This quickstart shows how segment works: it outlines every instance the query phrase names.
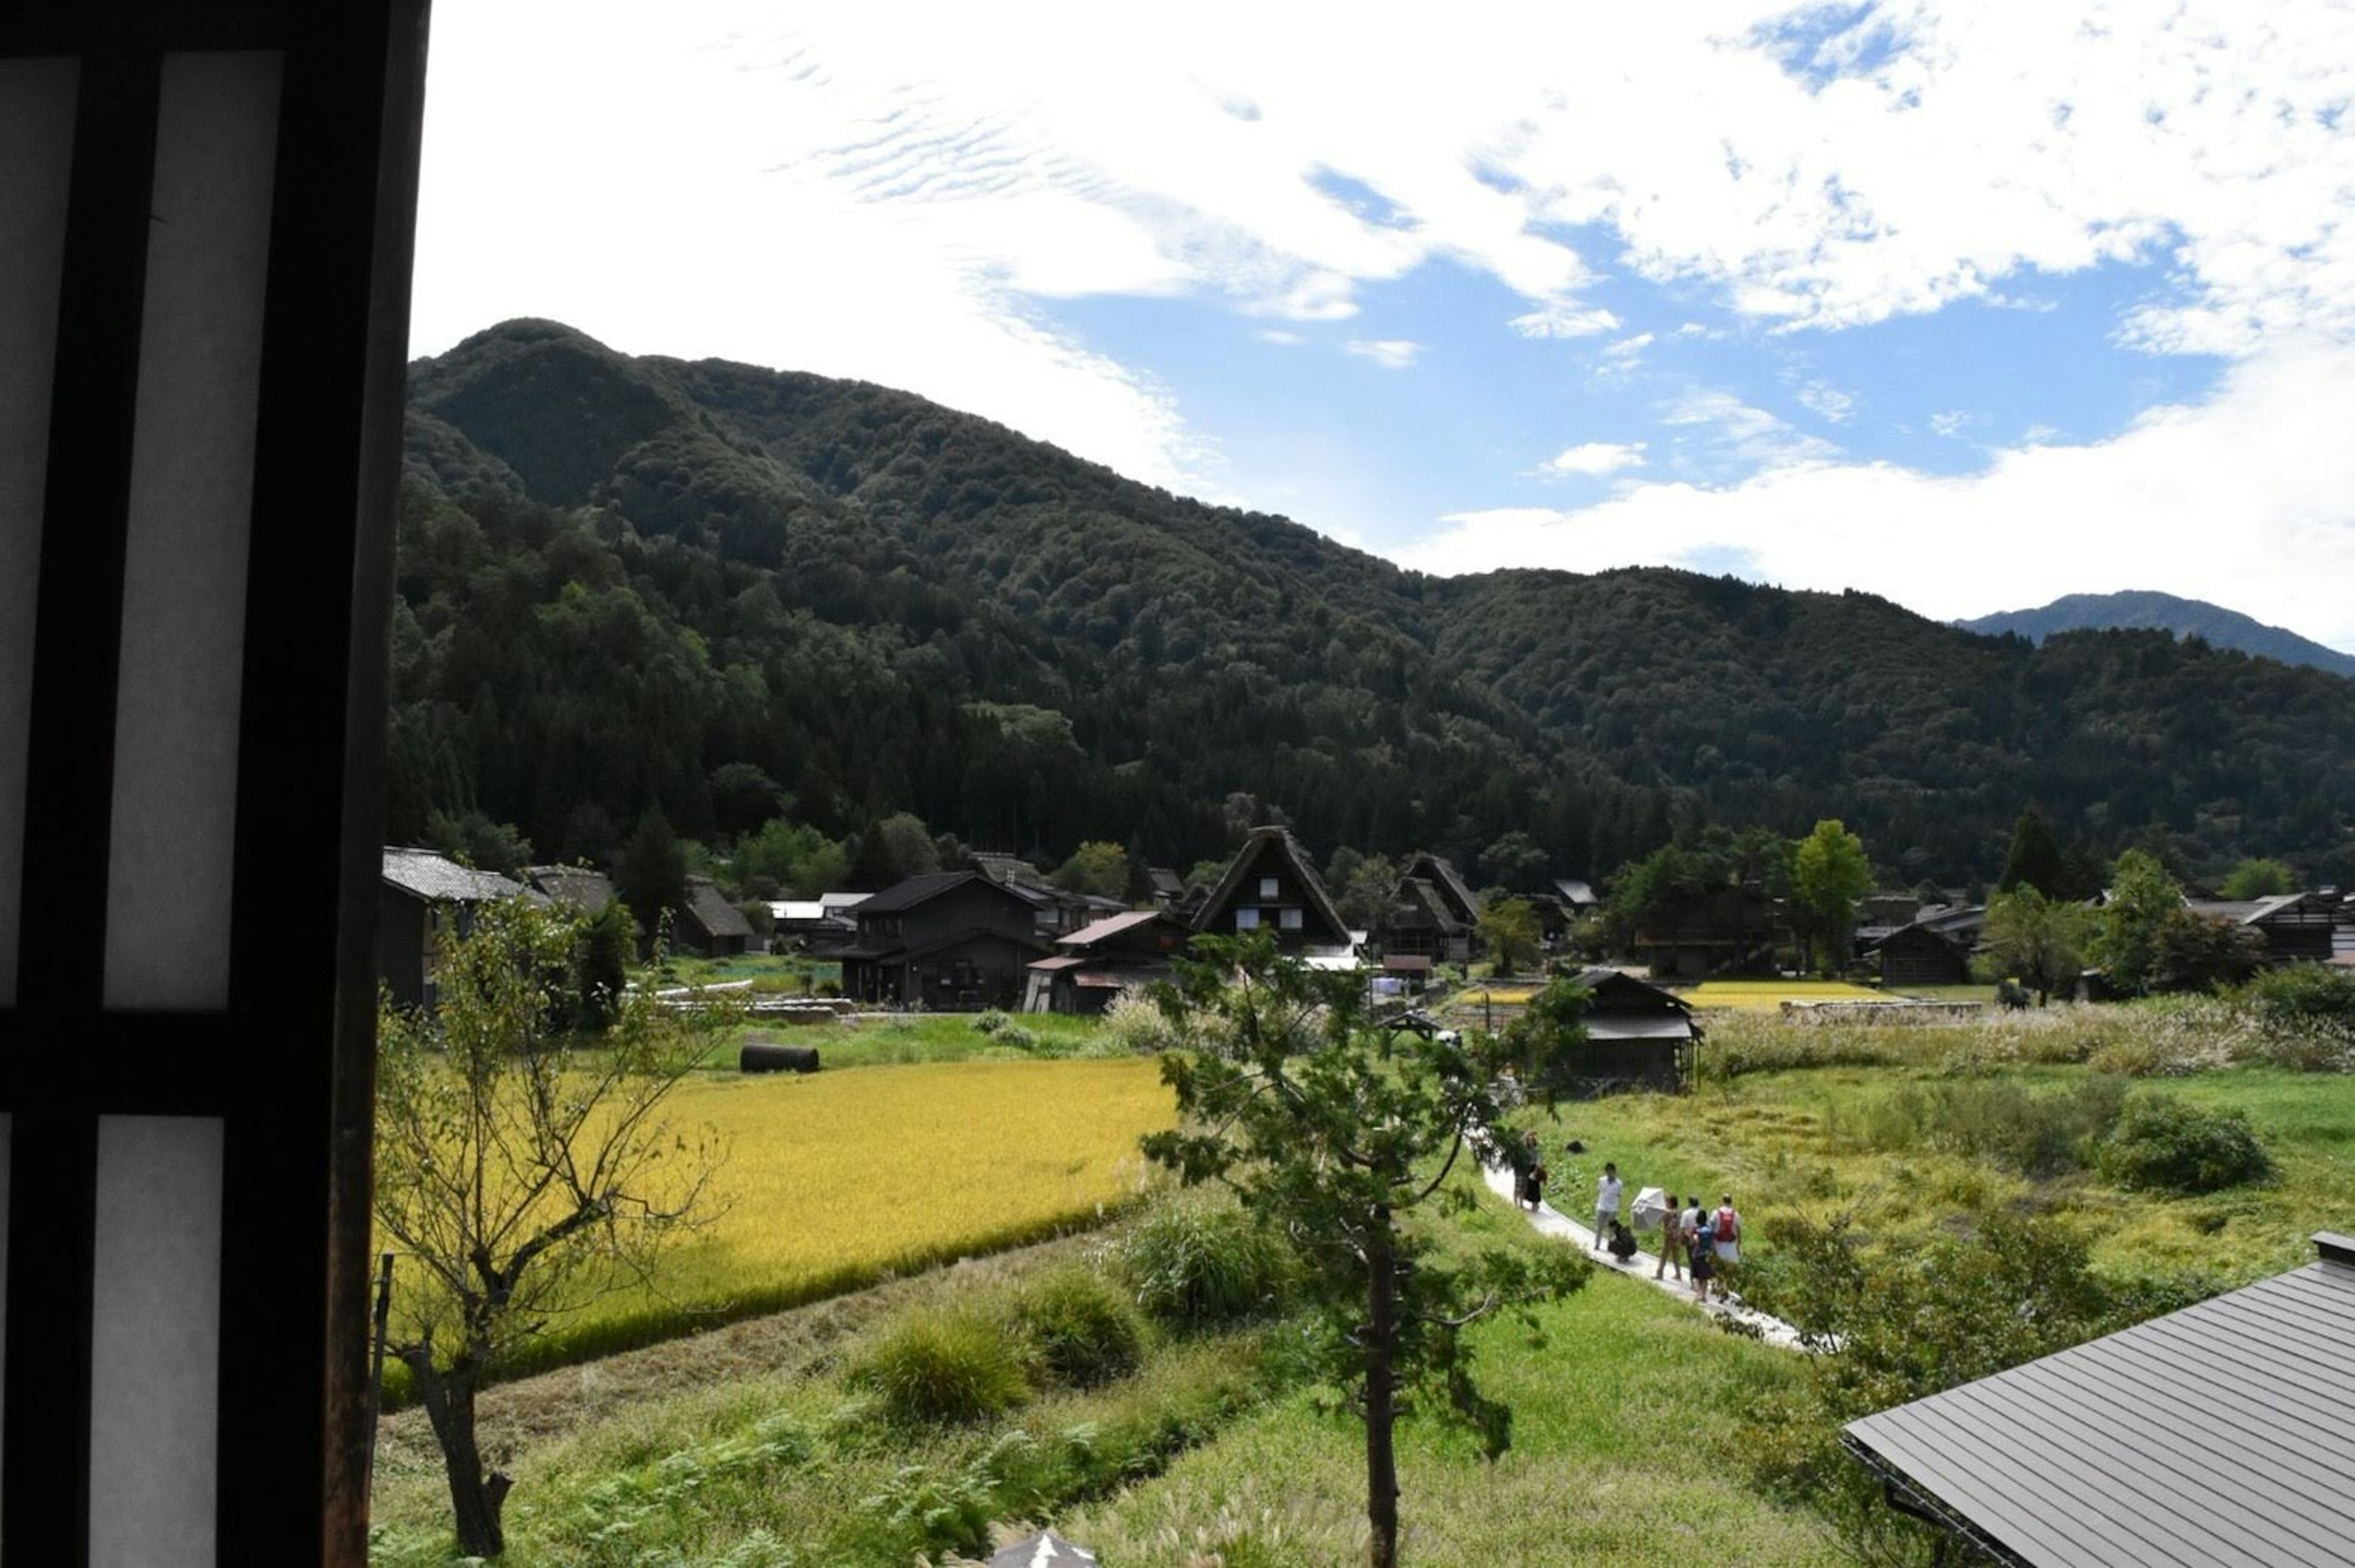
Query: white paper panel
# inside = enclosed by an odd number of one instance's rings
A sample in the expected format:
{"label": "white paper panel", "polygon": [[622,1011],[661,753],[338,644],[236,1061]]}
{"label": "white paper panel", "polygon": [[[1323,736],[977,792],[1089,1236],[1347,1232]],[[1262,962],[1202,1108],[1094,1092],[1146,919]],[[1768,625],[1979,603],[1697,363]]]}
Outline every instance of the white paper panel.
{"label": "white paper panel", "polygon": [[194,1568],[215,1562],[224,1125],[218,1119],[106,1115],[100,1119],[96,1205],[91,1448],[91,1563],[93,1568]]}
{"label": "white paper panel", "polygon": [[17,966],[27,754],[41,520],[78,66],[68,60],[0,60],[0,1007],[14,1004]]}
{"label": "white paper panel", "polygon": [[[13,1119],[7,1113],[0,1112],[0,1433],[5,1433],[5,1400],[6,1353],[6,1322],[7,1254],[10,1207],[10,1186],[13,1153]],[[5,1453],[0,1453],[0,1466],[5,1466]]]}
{"label": "white paper panel", "polygon": [[226,1005],[239,717],[253,461],[280,72],[275,52],[168,56],[164,64],[134,435],[109,878],[104,999],[110,1008],[218,1008]]}

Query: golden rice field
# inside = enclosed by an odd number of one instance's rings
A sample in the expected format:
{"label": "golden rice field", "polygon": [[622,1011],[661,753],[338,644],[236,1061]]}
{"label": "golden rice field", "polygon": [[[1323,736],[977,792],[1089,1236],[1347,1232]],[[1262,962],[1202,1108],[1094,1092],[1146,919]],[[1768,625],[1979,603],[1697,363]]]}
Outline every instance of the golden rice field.
{"label": "golden rice field", "polygon": [[1893,999],[1891,993],[1839,981],[1779,980],[1714,980],[1678,990],[1679,995],[1695,1008],[1750,1010],[1777,1010],[1785,1001],[1884,1001]]}
{"label": "golden rice field", "polygon": [[1138,1198],[1147,1176],[1136,1140],[1174,1122],[1174,1105],[1153,1059],[972,1061],[868,1068],[809,1075],[715,1076],[687,1081],[673,1094],[671,1123],[716,1127],[729,1149],[714,1184],[723,1211],[709,1228],[665,1256],[659,1291],[628,1290],[560,1319],[527,1358],[536,1370],[669,1337],[702,1322],[738,1317],[860,1287],[890,1275],[1042,1238],[1096,1220]]}

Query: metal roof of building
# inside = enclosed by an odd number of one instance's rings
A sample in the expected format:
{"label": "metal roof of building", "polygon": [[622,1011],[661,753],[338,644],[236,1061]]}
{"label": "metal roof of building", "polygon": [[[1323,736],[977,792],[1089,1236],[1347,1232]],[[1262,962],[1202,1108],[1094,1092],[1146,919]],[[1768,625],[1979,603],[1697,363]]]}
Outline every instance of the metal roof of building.
{"label": "metal roof of building", "polygon": [[1845,1433],[1850,1450],[2000,1562],[2034,1568],[2266,1568],[2355,1563],[2355,1240],[2321,1235],[2322,1261],[2011,1370],[1850,1424]]}
{"label": "metal roof of building", "polygon": [[1059,938],[1059,945],[1076,948],[1087,947],[1137,926],[1168,919],[1165,912],[1156,910],[1131,911],[1100,919],[1078,930]]}
{"label": "metal roof of building", "polygon": [[1601,1040],[1686,1040],[1693,1038],[1696,1029],[1689,1016],[1668,1012],[1654,1013],[1604,1013],[1588,1015],[1583,1021],[1588,1039]]}
{"label": "metal roof of building", "polygon": [[432,849],[388,847],[382,850],[381,876],[384,882],[430,902],[474,903],[517,896],[534,896],[531,890],[502,875],[465,867]]}

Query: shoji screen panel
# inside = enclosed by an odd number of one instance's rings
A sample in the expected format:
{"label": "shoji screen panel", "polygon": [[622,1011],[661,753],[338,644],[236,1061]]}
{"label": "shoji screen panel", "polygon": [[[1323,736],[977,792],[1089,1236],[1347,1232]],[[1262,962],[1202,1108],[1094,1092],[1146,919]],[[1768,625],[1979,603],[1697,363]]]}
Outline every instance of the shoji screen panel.
{"label": "shoji screen panel", "polygon": [[364,1561],[365,1261],[386,619],[423,55],[423,0],[16,0],[0,8],[0,1554],[16,1563],[155,1565]]}

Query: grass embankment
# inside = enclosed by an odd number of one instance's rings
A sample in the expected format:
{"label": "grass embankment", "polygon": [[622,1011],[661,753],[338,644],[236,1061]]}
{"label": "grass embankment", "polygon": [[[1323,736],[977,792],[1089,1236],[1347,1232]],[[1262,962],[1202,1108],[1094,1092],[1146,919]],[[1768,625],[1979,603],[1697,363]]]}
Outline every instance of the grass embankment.
{"label": "grass embankment", "polygon": [[[1136,1200],[1146,1179],[1137,1137],[1169,1124],[1175,1113],[1154,1061],[1132,1058],[1079,1061],[973,1061],[798,1075],[699,1076],[680,1085],[667,1113],[676,1125],[717,1127],[730,1151],[713,1184],[718,1214],[709,1229],[665,1255],[659,1289],[628,1287],[560,1319],[504,1371],[509,1376],[588,1359],[741,1317],[794,1306],[961,1256],[996,1251],[1096,1221]],[[396,1403],[406,1389],[394,1367],[387,1387]]]}
{"label": "grass embankment", "polygon": [[[1492,1464],[1470,1435],[1425,1415],[1400,1426],[1401,1556],[1422,1568],[1465,1568],[1496,1563],[1609,1563],[1615,1568],[1684,1568],[1692,1563],[1753,1563],[1804,1567],[1846,1561],[1828,1545],[1811,1517],[1757,1494],[1742,1462],[1738,1413],[1801,1373],[1796,1357],[1723,1332],[1689,1307],[1644,1285],[1598,1274],[1577,1294],[1540,1310],[1540,1344],[1520,1324],[1497,1319],[1473,1329],[1481,1388],[1514,1407],[1513,1446]],[[1289,1395],[1176,1461],[1162,1477],[1070,1514],[1057,1528],[1124,1568],[1354,1568],[1364,1560],[1363,1427],[1327,1394]],[[1546,1246],[1504,1202],[1487,1197],[1475,1211],[1440,1221],[1448,1251],[1495,1242]]]}
{"label": "grass embankment", "polygon": [[[1869,1232],[1894,1243],[1968,1213],[2007,1208],[2082,1226],[2104,1273],[2200,1275],[2222,1287],[2308,1261],[2313,1231],[2355,1224],[2355,1076],[2229,1061],[2232,1044],[2205,1013],[2161,1005],[2057,1009],[2046,1015],[1996,1015],[1974,1027],[1795,1028],[1729,1018],[1703,1048],[1703,1083],[1689,1097],[1629,1096],[1562,1107],[1560,1123],[1536,1122],[1550,1151],[1572,1136],[1588,1144],[1584,1157],[1551,1160],[1556,1202],[1574,1214],[1605,1159],[1615,1160],[1629,1184],[1715,1196],[1732,1189],[1753,1236],[1770,1232],[1778,1215],[1853,1213]],[[2122,1189],[2079,1168],[2033,1175],[1950,1147],[1970,1139],[1969,1126],[1924,1127],[1904,1102],[1909,1093],[1949,1121],[2017,1115],[2012,1092],[2036,1098],[2071,1094],[2104,1070],[2132,1070],[2130,1091],[2169,1094],[2203,1107],[2243,1111],[2280,1168],[2278,1181],[2191,1197]]]}

